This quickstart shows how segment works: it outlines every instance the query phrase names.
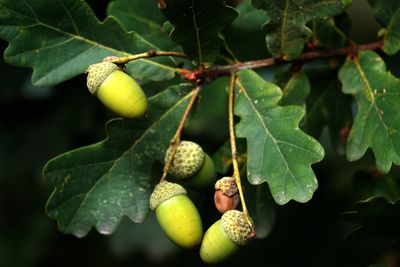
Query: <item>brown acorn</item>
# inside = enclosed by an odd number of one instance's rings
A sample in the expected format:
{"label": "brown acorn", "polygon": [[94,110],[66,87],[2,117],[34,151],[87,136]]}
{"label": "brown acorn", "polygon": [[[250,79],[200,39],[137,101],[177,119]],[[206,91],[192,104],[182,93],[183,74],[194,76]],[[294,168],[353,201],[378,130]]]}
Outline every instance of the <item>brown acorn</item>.
{"label": "brown acorn", "polygon": [[224,177],[220,179],[215,183],[214,203],[216,208],[220,213],[224,213],[229,210],[232,210],[237,208],[240,201],[240,198],[238,193],[238,189],[234,177]]}

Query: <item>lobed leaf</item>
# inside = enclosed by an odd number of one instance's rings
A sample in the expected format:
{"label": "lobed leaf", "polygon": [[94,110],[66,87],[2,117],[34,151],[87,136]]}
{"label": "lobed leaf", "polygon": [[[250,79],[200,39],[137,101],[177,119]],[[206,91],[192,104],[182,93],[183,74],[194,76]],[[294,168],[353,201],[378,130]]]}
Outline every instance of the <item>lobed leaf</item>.
{"label": "lobed leaf", "polygon": [[114,0],[109,3],[107,10],[107,15],[113,16],[119,20],[126,30],[130,31],[134,31],[151,43],[164,50],[168,50],[176,45],[170,40],[167,32],[164,28],[163,25],[166,21],[159,8],[156,1],[128,0]]}
{"label": "lobed leaf", "polygon": [[46,210],[49,216],[57,221],[59,229],[63,232],[73,234],[79,237],[84,237],[94,226],[100,233],[110,234],[115,230],[122,217],[126,215],[135,222],[142,222],[149,210],[148,200],[155,180],[160,177],[152,177],[152,167],[156,161],[163,162],[165,152],[182,116],[191,94],[187,92],[191,85],[181,84],[164,91],[149,100],[149,111],[146,118],[142,120],[130,120],[118,119],[110,121],[107,125],[108,137],[104,141],[65,153],[49,161],[44,169],[44,176],[55,188],[47,203]]}
{"label": "lobed leaf", "polygon": [[165,0],[166,7],[162,11],[164,15],[174,27],[170,35],[171,39],[182,46],[185,53],[193,60],[199,64],[208,63],[213,63],[219,53],[219,49],[223,43],[223,39],[219,36],[222,29],[236,18],[237,12],[232,8],[225,5],[223,0],[189,0],[185,1]]}
{"label": "lobed leaf", "polygon": [[311,31],[306,25],[306,23],[315,19],[333,16],[342,12],[345,6],[345,1],[335,0],[252,0],[253,6],[266,12],[268,19],[263,27],[266,33],[266,39],[267,47],[271,54],[277,57],[281,57],[287,60],[291,60],[299,56],[302,51],[305,44],[311,36]]}
{"label": "lobed leaf", "polygon": [[280,105],[297,105],[301,106],[304,105],[308,95],[310,91],[310,86],[308,78],[303,71],[297,72],[293,72],[290,71],[279,74],[276,78],[276,84],[281,88],[282,92],[282,97],[279,101]]}
{"label": "lobed leaf", "polygon": [[232,23],[232,26],[236,29],[238,29],[246,31],[250,31],[261,30],[261,25],[265,23],[266,17],[265,13],[261,10],[256,9],[252,6],[251,1],[252,0],[244,0],[240,2],[240,3],[236,8],[238,15],[237,19]]}
{"label": "lobed leaf", "polygon": [[[10,43],[4,54],[4,58],[8,63],[33,68],[32,80],[35,85],[44,87],[53,85],[69,79],[84,72],[90,64],[100,62],[104,57],[112,55],[117,56],[125,56],[145,52],[151,49],[159,49],[134,32],[127,33],[120,24],[113,17],[108,17],[104,22],[100,22],[86,3],[78,0],[66,0],[62,1],[52,0],[29,1],[19,0],[0,0],[0,37]],[[160,58],[152,60],[142,59],[128,64],[129,72],[138,79],[146,78],[154,80],[171,79],[174,75],[174,69],[170,66],[174,64],[170,58]]]}
{"label": "lobed leaf", "polygon": [[377,167],[382,172],[386,173],[390,170],[392,163],[400,165],[400,111],[397,106],[400,100],[400,80],[387,71],[384,61],[375,52],[369,51],[359,53],[354,59],[348,58],[342,67],[339,72],[339,77],[343,85],[342,89],[344,93],[353,95],[357,104],[358,110],[349,136],[346,153],[349,160],[352,161],[357,160],[363,156],[369,147],[375,155]]}
{"label": "lobed leaf", "polygon": [[376,18],[379,23],[386,28],[384,32],[384,43],[383,48],[384,52],[390,55],[396,54],[400,49],[400,1],[396,0],[367,0],[372,7]]}
{"label": "lobed leaf", "polygon": [[347,13],[343,13],[339,15],[332,18],[316,19],[312,21],[312,28],[313,36],[312,41],[314,45],[321,47],[328,48],[332,48],[343,47],[347,44],[351,31],[352,26],[352,22],[350,17]]}
{"label": "lobed leaf", "polygon": [[235,107],[235,113],[241,120],[236,126],[236,135],[247,139],[247,174],[249,181],[253,184],[259,184],[267,182],[275,201],[279,204],[284,204],[292,199],[301,202],[309,201],[317,187],[317,181],[310,165],[321,160],[324,156],[324,151],[322,147],[317,141],[300,130],[298,124],[304,114],[304,110],[297,106],[289,106],[281,107],[277,105],[282,95],[281,90],[275,85],[266,81],[252,71],[240,71],[236,84],[239,92],[237,96]]}

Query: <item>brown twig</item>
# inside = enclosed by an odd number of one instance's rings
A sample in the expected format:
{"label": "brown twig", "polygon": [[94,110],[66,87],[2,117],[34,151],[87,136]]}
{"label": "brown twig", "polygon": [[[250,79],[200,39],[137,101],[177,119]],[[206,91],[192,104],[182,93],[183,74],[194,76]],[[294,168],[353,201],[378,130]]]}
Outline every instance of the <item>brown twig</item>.
{"label": "brown twig", "polygon": [[202,88],[199,84],[192,92],[192,95],[186,108],[180,122],[178,127],[172,139],[171,138],[169,149],[170,151],[168,159],[167,159],[163,169],[163,173],[160,179],[160,182],[163,182],[165,180],[169,170],[173,158],[175,154],[180,141],[181,134],[184,127],[185,123],[187,120],[191,110],[196,100],[197,99]]}
{"label": "brown twig", "polygon": [[187,58],[187,57],[184,53],[171,51],[162,51],[150,50],[148,51],[143,53],[132,55],[131,55],[124,57],[120,57],[113,60],[110,62],[117,64],[125,64],[129,62],[134,60],[146,58],[150,58],[162,56],[171,56],[183,58]]}
{"label": "brown twig", "polygon": [[222,66],[215,66],[204,70],[201,76],[207,77],[212,80],[218,77],[228,75],[233,72],[246,69],[255,69],[270,66],[287,63],[294,62],[304,62],[316,59],[328,58],[328,57],[348,55],[353,55],[360,51],[367,50],[377,50],[382,48],[383,41],[378,41],[373,43],[367,44],[363,44],[359,45],[353,44],[347,47],[330,49],[324,50],[319,50],[306,52],[302,54],[297,58],[292,61],[287,61],[279,57],[274,57],[258,60],[244,62],[240,62],[235,64]]}
{"label": "brown twig", "polygon": [[[170,56],[183,58],[187,59],[187,57],[184,53],[172,51],[157,51],[152,49],[148,51],[143,53],[121,57],[112,57],[108,60],[106,61],[109,61],[113,63],[122,65],[134,60],[149,58],[164,56]],[[175,72],[179,73],[183,75],[186,75],[191,72],[190,70],[178,68],[174,68]]]}
{"label": "brown twig", "polygon": [[233,174],[238,190],[241,202],[244,215],[248,224],[251,228],[254,235],[255,235],[255,229],[247,208],[243,192],[243,189],[241,184],[240,171],[237,158],[237,150],[234,129],[234,118],[233,114],[234,100],[234,94],[236,78],[236,73],[232,72],[230,77],[229,96],[228,103],[229,125],[229,132],[232,156]]}

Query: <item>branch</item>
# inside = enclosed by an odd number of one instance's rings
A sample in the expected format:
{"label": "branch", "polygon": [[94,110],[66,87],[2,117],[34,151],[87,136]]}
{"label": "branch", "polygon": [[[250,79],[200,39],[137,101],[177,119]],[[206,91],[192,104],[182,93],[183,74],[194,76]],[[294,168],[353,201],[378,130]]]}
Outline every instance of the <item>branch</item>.
{"label": "branch", "polygon": [[221,76],[230,75],[230,73],[245,69],[255,69],[275,65],[288,63],[293,62],[304,62],[316,59],[328,58],[328,57],[348,55],[356,55],[359,51],[368,50],[376,50],[381,49],[383,45],[383,41],[380,41],[372,43],[359,45],[353,44],[347,47],[341,48],[337,48],[325,50],[312,51],[306,52],[302,54],[297,58],[292,61],[286,61],[279,57],[273,57],[260,60],[249,61],[245,62],[240,62],[235,64],[223,66],[217,66],[209,68],[204,70],[201,75],[207,79],[207,80],[211,81]]}

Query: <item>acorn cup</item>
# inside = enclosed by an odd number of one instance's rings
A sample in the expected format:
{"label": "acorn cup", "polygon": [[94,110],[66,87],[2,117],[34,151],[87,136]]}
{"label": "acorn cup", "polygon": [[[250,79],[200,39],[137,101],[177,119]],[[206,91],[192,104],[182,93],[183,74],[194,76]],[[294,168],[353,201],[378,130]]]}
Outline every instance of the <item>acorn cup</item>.
{"label": "acorn cup", "polygon": [[220,213],[224,213],[229,210],[232,210],[237,208],[240,202],[240,198],[238,193],[238,189],[234,177],[224,177],[220,179],[215,183],[214,203],[216,208]]}
{"label": "acorn cup", "polygon": [[[193,189],[202,189],[206,188],[210,186],[215,182],[216,178],[216,173],[215,166],[212,160],[208,154],[204,152],[200,146],[194,142],[188,141],[181,141],[178,146],[169,170],[169,174],[173,176],[179,180],[184,181],[185,185]],[[168,149],[165,158],[165,162],[169,159],[170,155],[170,149]]]}
{"label": "acorn cup", "polygon": [[219,263],[235,253],[240,247],[245,245],[256,235],[248,224],[242,211],[234,210],[229,210],[222,215],[221,219],[216,222],[208,229],[204,235],[200,249],[200,256],[203,261],[208,264],[212,264]]}
{"label": "acorn cup", "polygon": [[156,218],[160,226],[166,235],[176,244],[182,247],[190,249],[200,244],[203,234],[202,224],[200,216],[197,209],[186,193],[186,190],[181,185],[164,181],[158,184],[155,188],[150,197],[150,209],[155,211]]}
{"label": "acorn cup", "polygon": [[104,105],[117,114],[123,117],[131,119],[141,117],[146,113],[148,104],[146,96],[139,85],[131,76],[120,70],[116,64],[107,61],[105,62],[90,65],[87,71],[87,87],[92,94],[97,96]]}

